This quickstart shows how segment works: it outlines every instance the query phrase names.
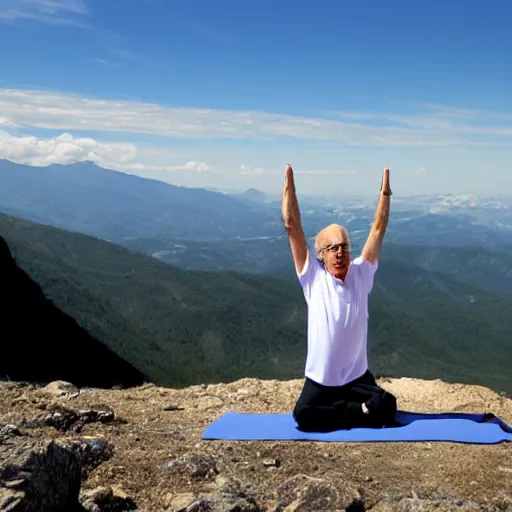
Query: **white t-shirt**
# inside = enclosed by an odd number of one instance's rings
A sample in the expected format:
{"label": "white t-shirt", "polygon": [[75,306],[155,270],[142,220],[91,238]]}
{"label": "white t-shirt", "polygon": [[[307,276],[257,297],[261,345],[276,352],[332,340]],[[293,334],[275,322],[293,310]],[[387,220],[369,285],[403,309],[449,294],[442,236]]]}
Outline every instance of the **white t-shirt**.
{"label": "white t-shirt", "polygon": [[344,281],[332,276],[317,259],[315,254],[309,249],[306,262],[299,278],[308,307],[308,346],[305,375],[317,383],[329,386],[341,386],[361,376],[368,368],[367,355],[368,295],[373,287],[374,275],[378,267],[378,263],[373,264],[361,257],[354,259],[351,263]]}

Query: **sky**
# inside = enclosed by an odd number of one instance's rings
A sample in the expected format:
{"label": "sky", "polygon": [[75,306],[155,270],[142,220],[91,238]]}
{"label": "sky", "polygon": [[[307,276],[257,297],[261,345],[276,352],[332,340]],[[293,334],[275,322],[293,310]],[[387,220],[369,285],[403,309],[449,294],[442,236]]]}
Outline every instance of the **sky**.
{"label": "sky", "polygon": [[512,191],[512,11],[512,2],[501,0],[486,3],[475,0],[400,0],[356,2],[329,0],[319,2],[207,0],[0,0],[0,158],[39,166],[88,160],[105,167],[185,186],[238,190],[254,187],[269,193],[280,193],[286,163],[294,167],[298,192],[313,194],[378,194],[383,167],[390,166],[392,192],[404,195],[440,193],[507,194]]}

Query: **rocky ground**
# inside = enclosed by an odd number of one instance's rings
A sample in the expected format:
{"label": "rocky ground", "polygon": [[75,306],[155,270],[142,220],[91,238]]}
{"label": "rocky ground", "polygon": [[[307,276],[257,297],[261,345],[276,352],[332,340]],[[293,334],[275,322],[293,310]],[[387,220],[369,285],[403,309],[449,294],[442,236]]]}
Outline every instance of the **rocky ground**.
{"label": "rocky ground", "polygon": [[[451,443],[381,443],[245,442],[201,441],[201,434],[208,424],[229,410],[252,412],[289,412],[303,384],[298,380],[285,382],[244,379],[233,383],[197,386],[181,390],[160,388],[151,385],[125,390],[76,389],[61,382],[41,387],[19,383],[0,383],[0,510],[45,512],[138,510],[143,511],[229,512],[372,511],[512,511],[512,442],[493,445],[467,445]],[[482,387],[402,378],[381,380],[380,384],[397,395],[400,409],[425,412],[463,411],[468,412],[491,412],[512,424],[512,400]]]}

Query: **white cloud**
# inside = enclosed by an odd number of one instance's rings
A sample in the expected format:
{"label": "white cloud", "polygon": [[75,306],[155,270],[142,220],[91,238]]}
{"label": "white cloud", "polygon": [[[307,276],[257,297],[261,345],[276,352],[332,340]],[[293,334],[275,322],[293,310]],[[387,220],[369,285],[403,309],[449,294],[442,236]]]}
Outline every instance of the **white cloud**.
{"label": "white cloud", "polygon": [[186,170],[194,170],[198,172],[206,172],[210,170],[210,168],[207,163],[191,161],[186,163],[185,166]]}
{"label": "white cloud", "polygon": [[[190,160],[183,164],[171,165],[167,163],[174,158],[172,154],[160,149],[141,148],[131,143],[123,142],[101,142],[91,137],[76,137],[68,133],[63,133],[55,137],[41,138],[31,135],[13,135],[4,130],[0,130],[0,158],[20,163],[37,166],[44,166],[54,164],[68,164],[85,161],[89,161],[108,169],[112,169],[135,173],[145,176],[158,175],[162,177],[167,173],[218,173],[223,171],[219,168],[214,168],[206,162]],[[260,167],[253,167],[243,163],[238,170],[243,175],[280,175],[283,171],[278,169],[266,170]],[[295,171],[297,175],[321,175],[356,174],[351,170],[299,170]]]}
{"label": "white cloud", "polygon": [[[145,149],[138,149],[132,143],[100,142],[92,138],[80,137],[74,137],[70,134],[66,133],[50,138],[40,138],[30,135],[16,136],[0,129],[0,159],[5,159],[16,162],[37,166],[44,166],[52,164],[67,164],[85,161],[90,161],[106,168],[120,170],[149,175],[153,173],[183,171],[201,173],[211,171],[210,166],[203,162],[189,161],[183,165],[156,165],[151,162],[155,152]],[[167,159],[172,156],[167,153]]]}
{"label": "white cloud", "polygon": [[[429,133],[433,135],[438,132],[439,137],[444,136],[459,137],[462,141],[464,137],[475,136],[505,137],[512,140],[512,114],[509,115],[475,110],[466,110],[437,106],[424,106],[434,112],[426,112],[421,115],[408,115],[388,113],[335,112],[339,118],[354,121],[377,121],[386,123],[397,128],[413,129],[418,133]],[[495,126],[481,123],[493,120],[509,121],[511,126],[505,126],[499,125]],[[466,121],[465,125],[460,121]]]}
{"label": "white cloud", "polygon": [[94,131],[152,135],[173,138],[270,140],[289,139],[308,140],[348,146],[405,147],[457,147],[485,145],[501,145],[507,148],[512,142],[512,125],[480,126],[476,124],[461,123],[460,118],[448,119],[445,112],[437,117],[430,115],[395,115],[352,113],[338,113],[343,119],[312,118],[256,111],[237,111],[191,108],[175,108],[153,103],[138,101],[93,99],[80,97],[75,95],[22,90],[0,89],[0,111],[5,118],[20,126],[66,131]]}
{"label": "white cloud", "polygon": [[14,124],[10,119],[0,116],[0,127],[10,127],[14,126]]}
{"label": "white cloud", "polygon": [[427,103],[421,103],[417,106],[433,111],[438,115],[458,119],[481,119],[479,120],[488,119],[499,119],[508,121],[512,121],[512,113],[508,113],[496,112],[479,109],[469,109],[455,108],[443,105]]}
{"label": "white cloud", "polygon": [[185,165],[179,166],[166,166],[162,167],[161,166],[162,170],[173,172],[174,171],[186,171],[205,172],[209,172],[211,169],[209,165],[203,162],[189,161]]}
{"label": "white cloud", "polygon": [[240,173],[246,175],[256,175],[263,174],[264,170],[261,168],[255,168],[245,164],[240,165]]}
{"label": "white cloud", "polygon": [[88,14],[88,10],[86,0],[0,0],[0,22],[10,22],[24,20],[34,20],[51,24],[60,24],[81,25],[81,19]]}
{"label": "white cloud", "polygon": [[0,130],[0,158],[6,159],[20,163],[41,166],[57,163],[65,164],[88,160],[104,166],[115,165],[127,165],[135,161],[137,154],[137,150],[134,145],[127,143],[102,143],[91,138],[79,137],[74,137],[70,134],[64,133],[56,137],[44,139],[29,135],[16,136]]}

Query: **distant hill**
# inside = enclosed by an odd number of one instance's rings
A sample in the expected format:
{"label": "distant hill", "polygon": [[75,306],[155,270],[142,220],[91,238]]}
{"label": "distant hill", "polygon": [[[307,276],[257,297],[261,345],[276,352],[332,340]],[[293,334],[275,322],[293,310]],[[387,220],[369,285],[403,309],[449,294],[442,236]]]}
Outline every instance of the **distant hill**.
{"label": "distant hill", "polygon": [[[141,384],[144,380],[144,375],[110,349],[79,326],[76,321],[53,304],[28,274],[17,266],[4,239],[0,235],[0,277],[1,281],[0,296],[2,319],[1,325],[3,350],[0,359],[0,378],[8,378],[13,380],[46,383],[56,380],[68,380],[79,386],[110,387],[115,385],[134,386]],[[66,284],[54,282],[58,288]]]}
{"label": "distant hill", "polygon": [[302,302],[295,283],[266,278],[227,273],[186,272],[105,241],[0,214],[0,233],[9,243],[18,262],[58,306],[75,318],[78,323],[159,384],[177,386],[194,383],[230,380],[237,376],[250,376],[279,374],[292,375],[297,373],[298,354],[303,353],[305,321]]}
{"label": "distant hill", "polygon": [[492,251],[483,246],[441,247],[403,246],[391,245],[386,248],[386,254],[390,259],[403,261],[417,266],[423,269],[442,274],[455,281],[469,284],[474,287],[495,293],[512,295],[512,252]]}
{"label": "distant hill", "polygon": [[[180,270],[146,256],[104,241],[0,214],[0,234],[8,241],[19,264],[60,308],[154,381],[162,385],[179,386],[204,382],[230,381],[242,377],[252,377],[284,379],[300,377],[303,371],[306,345],[306,308],[297,280],[226,272],[208,272]],[[482,384],[498,390],[512,391],[512,377],[510,373],[512,322],[510,316],[512,301],[506,297],[488,293],[402,261],[387,259],[382,261],[371,298],[370,313],[370,340],[372,368],[379,375],[407,376]],[[291,258],[285,263],[291,268]]]}
{"label": "distant hill", "polygon": [[0,211],[31,220],[117,242],[144,236],[157,238],[178,237],[189,239],[213,240],[260,233],[266,230],[277,234],[281,229],[279,217],[255,202],[236,198],[227,194],[201,189],[181,187],[116,171],[106,170],[87,162],[68,165],[52,165],[45,167],[34,167],[0,160]]}
{"label": "distant hill", "polygon": [[[239,193],[173,186],[162,182],[101,168],[89,162],[41,167],[34,167],[0,160],[0,211],[34,221],[124,244],[161,246],[179,239],[198,242],[221,242],[260,237],[276,237],[283,234],[279,194],[268,196],[255,188]],[[386,238],[388,243],[405,246],[484,248],[493,252],[512,252],[512,201],[456,196],[401,197],[395,194],[392,204],[392,215]],[[308,197],[305,190],[299,192],[304,230],[311,235],[331,221],[347,225],[355,243],[361,243],[366,236],[374,214],[377,197]],[[281,178],[276,176],[277,183],[281,183]]]}
{"label": "distant hill", "polygon": [[[289,264],[289,249],[280,217],[280,199],[272,199],[254,188],[241,193],[223,193],[211,190],[187,188],[100,168],[90,163],[33,167],[0,160],[0,211],[38,222],[108,240],[187,270],[237,271],[293,278],[293,270]],[[384,257],[405,262],[489,292],[512,294],[512,207],[509,199],[450,196],[393,197],[391,224],[387,231]],[[350,196],[318,198],[301,194],[300,201],[304,228],[309,237],[329,222],[340,222],[348,227],[355,247],[360,248],[367,236],[374,213],[376,198],[359,198]]]}
{"label": "distant hill", "polygon": [[232,194],[233,197],[257,203],[264,203],[266,199],[266,194],[254,188],[252,188],[240,193]]}
{"label": "distant hill", "polygon": [[[294,271],[290,264],[290,252],[288,240],[284,235],[275,237],[252,237],[209,242],[178,239],[165,241],[142,238],[135,240],[126,241],[124,245],[134,250],[148,254],[158,259],[187,270],[234,271],[272,275],[279,277],[294,277]],[[397,261],[445,276],[451,280],[467,284],[488,292],[512,295],[512,253],[492,251],[484,247],[467,246],[463,247],[442,247],[397,245],[386,239],[382,255],[383,260]],[[354,254],[361,250],[363,237],[354,243]]]}

